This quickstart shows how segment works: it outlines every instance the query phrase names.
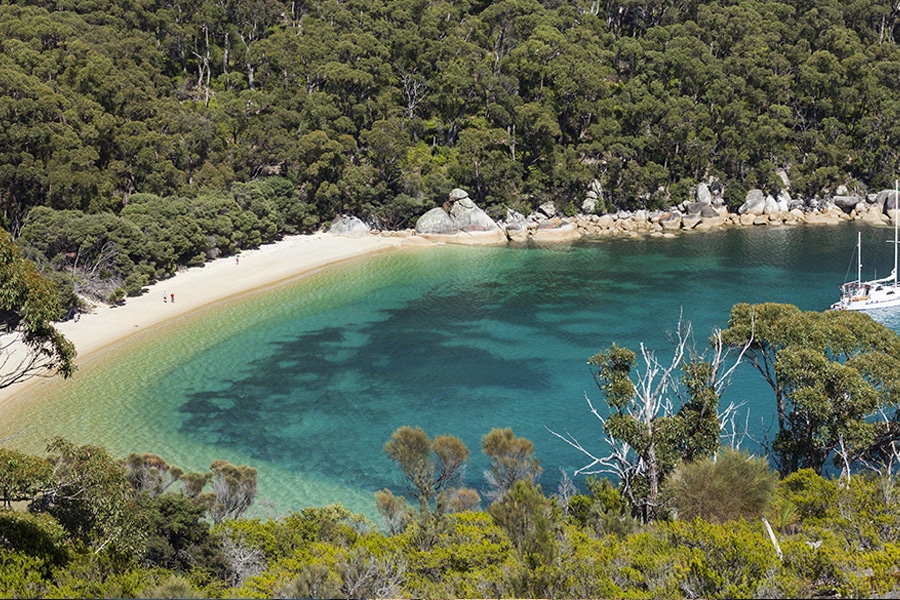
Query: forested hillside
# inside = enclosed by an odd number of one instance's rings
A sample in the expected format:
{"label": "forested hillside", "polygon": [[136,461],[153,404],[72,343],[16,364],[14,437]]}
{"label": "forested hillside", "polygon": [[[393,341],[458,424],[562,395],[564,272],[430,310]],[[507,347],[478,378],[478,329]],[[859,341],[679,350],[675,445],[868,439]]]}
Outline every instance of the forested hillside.
{"label": "forested hillside", "polygon": [[726,187],[726,196],[735,201],[747,188],[776,186],[775,168],[788,169],[795,194],[807,198],[845,184],[863,189],[892,185],[900,149],[900,56],[894,36],[898,7],[874,0],[700,1],[685,0],[557,1],[321,0],[282,2],[272,0],[21,1],[0,4],[0,153],[2,225],[18,234],[32,206],[120,214],[135,193],[188,197],[277,174],[288,181],[291,211],[275,226],[309,230],[340,212],[354,213],[381,227],[402,227],[457,186],[466,188],[478,203],[496,211],[554,199],[561,207],[578,201],[594,178],[603,185],[603,209],[655,207],[685,200],[691,184],[713,175]]}
{"label": "forested hillside", "polygon": [[576,213],[590,185],[603,190],[596,211],[663,207],[684,201],[697,181],[713,181],[733,206],[741,203],[748,188],[778,189],[777,169],[787,170],[795,198],[813,198],[846,184],[853,193],[892,186],[900,150],[900,56],[894,36],[897,6],[871,0],[677,2],[672,0],[557,1],[319,0],[286,3],[273,0],[20,1],[0,3],[0,222],[41,266],[68,271],[78,292],[113,301],[184,264],[197,263],[294,232],[315,230],[342,212],[358,216],[377,228],[403,228],[460,186],[495,218],[511,207],[524,213],[549,199],[563,212]]}

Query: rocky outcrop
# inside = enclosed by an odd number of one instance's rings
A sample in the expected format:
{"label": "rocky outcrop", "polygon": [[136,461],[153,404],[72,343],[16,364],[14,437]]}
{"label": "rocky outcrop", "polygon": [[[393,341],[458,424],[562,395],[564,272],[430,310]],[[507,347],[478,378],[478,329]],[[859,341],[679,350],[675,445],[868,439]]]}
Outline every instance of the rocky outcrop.
{"label": "rocky outcrop", "polygon": [[512,209],[508,209],[503,228],[505,230],[508,240],[514,242],[523,242],[527,241],[531,233],[525,216]]}
{"label": "rocky outcrop", "polygon": [[839,208],[847,212],[848,212],[854,209],[863,201],[859,196],[853,195],[844,195],[836,196],[838,195],[832,197],[832,202]]}
{"label": "rocky outcrop", "polygon": [[442,207],[435,207],[424,214],[417,220],[415,228],[416,233],[420,235],[453,235],[457,234],[459,230],[456,224]]}
{"label": "rocky outcrop", "polygon": [[685,204],[683,209],[685,214],[693,216],[700,215],[704,208],[712,209],[709,203],[699,202],[689,203]]}
{"label": "rocky outcrop", "polygon": [[[900,209],[900,198],[896,198],[893,189],[862,197],[850,192],[843,186],[836,189],[837,194],[823,198],[791,199],[787,177],[783,175],[784,188],[775,196],[759,190],[750,190],[743,205],[735,212],[731,213],[724,202],[722,186],[715,183],[699,183],[690,199],[666,210],[640,210],[601,214],[581,214],[574,217],[562,215],[556,204],[547,201],[527,216],[509,209],[504,220],[495,222],[470,199],[464,190],[456,189],[449,196],[444,208],[434,208],[420,218],[416,226],[416,233],[434,241],[469,244],[517,242],[549,243],[570,241],[580,237],[612,235],[635,236],[649,235],[670,237],[680,232],[701,231],[737,226],[790,226],[800,224],[834,224],[850,220],[861,220],[872,224],[889,225],[894,211]],[[600,200],[602,191],[598,184],[591,188],[586,200]]]}
{"label": "rocky outcrop", "polygon": [[757,189],[753,189],[748,191],[743,205],[738,210],[738,214],[742,215],[746,214],[753,215],[761,215],[765,213],[766,205],[766,197],[762,190]]}
{"label": "rocky outcrop", "polygon": [[328,233],[345,237],[358,238],[370,235],[371,229],[367,224],[357,217],[344,215],[340,215],[333,220]]}
{"label": "rocky outcrop", "polygon": [[498,230],[499,226],[481,209],[466,195],[453,202],[450,211],[449,215],[451,219],[456,225],[459,231],[466,232],[487,232]]}
{"label": "rocky outcrop", "polygon": [[898,209],[898,196],[896,190],[883,190],[876,195],[874,204],[876,204],[885,214],[890,210]]}
{"label": "rocky outcrop", "polygon": [[550,219],[559,216],[558,210],[555,203],[549,201],[541,204],[536,211],[535,216],[539,218],[545,218]]}
{"label": "rocky outcrop", "polygon": [[466,244],[500,244],[508,242],[550,242],[569,241],[579,238],[582,234],[575,220],[560,216],[556,204],[547,201],[527,217],[513,210],[508,210],[505,220],[497,223],[475,204],[464,190],[454,189],[449,195],[445,208],[434,208],[420,217],[415,226],[416,234],[436,242]]}
{"label": "rocky outcrop", "polygon": [[603,193],[601,181],[595,179],[586,193],[581,208],[581,212],[586,215],[595,214],[598,204],[603,200]]}
{"label": "rocky outcrop", "polygon": [[556,217],[552,217],[540,222],[533,230],[530,237],[532,241],[538,243],[568,241],[581,237],[578,227],[573,223],[566,219]]}
{"label": "rocky outcrop", "polygon": [[[785,190],[780,191],[776,197],[765,194],[762,190],[756,189],[750,189],[747,193],[744,204],[738,210],[738,214],[743,216],[748,215],[755,217],[765,215],[769,215],[788,211],[791,207],[791,201],[790,194]],[[742,221],[750,221],[749,216]]]}
{"label": "rocky outcrop", "polygon": [[883,207],[876,204],[867,204],[863,205],[858,205],[856,209],[856,217],[865,222],[875,225],[887,225],[891,222]]}
{"label": "rocky outcrop", "polygon": [[498,244],[507,242],[507,237],[498,224],[473,202],[465,191],[457,188],[451,191],[448,198],[449,211],[441,207],[432,208],[418,219],[415,228],[417,234],[433,240],[448,243],[475,244]]}

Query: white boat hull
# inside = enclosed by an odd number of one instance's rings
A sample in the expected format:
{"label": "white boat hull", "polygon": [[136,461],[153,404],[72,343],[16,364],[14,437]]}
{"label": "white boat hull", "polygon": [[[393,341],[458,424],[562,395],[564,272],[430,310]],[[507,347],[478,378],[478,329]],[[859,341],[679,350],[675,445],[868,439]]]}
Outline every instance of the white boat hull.
{"label": "white boat hull", "polygon": [[889,277],[866,281],[862,281],[862,245],[861,232],[857,237],[857,280],[840,285],[840,300],[831,305],[832,310],[849,310],[860,311],[875,310],[900,306],[900,280],[898,280],[898,260],[900,256],[900,208],[897,203],[900,198],[900,180],[895,180],[893,217],[894,231],[894,267]]}
{"label": "white boat hull", "polygon": [[851,296],[842,295],[842,299],[833,304],[831,308],[837,310],[856,310],[861,311],[895,307],[900,306],[900,286],[888,285],[880,285],[870,290],[867,294],[863,294]]}

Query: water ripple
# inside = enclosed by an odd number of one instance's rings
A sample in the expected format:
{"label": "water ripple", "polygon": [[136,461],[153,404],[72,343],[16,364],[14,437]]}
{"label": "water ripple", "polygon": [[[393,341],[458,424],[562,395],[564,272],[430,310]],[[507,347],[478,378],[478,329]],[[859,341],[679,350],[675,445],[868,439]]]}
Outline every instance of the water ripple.
{"label": "water ripple", "polygon": [[[726,323],[729,309],[735,302],[790,302],[806,310],[822,310],[833,301],[859,228],[853,227],[748,228],[668,239],[607,239],[546,248],[439,248],[380,256],[328,270],[289,286],[208,312],[152,337],[136,340],[103,364],[79,374],[71,381],[43,386],[39,403],[22,402],[13,419],[0,424],[0,435],[25,428],[14,444],[38,452],[49,435],[63,434],[77,442],[104,444],[114,453],[152,451],[185,468],[204,469],[216,458],[259,468],[261,494],[282,510],[339,501],[357,511],[373,515],[372,492],[398,483],[397,473],[381,449],[393,430],[402,425],[420,425],[430,434],[459,435],[474,453],[469,482],[477,488],[484,465],[479,439],[493,427],[508,427],[533,441],[545,471],[545,489],[554,491],[559,465],[569,470],[581,465],[581,457],[547,433],[545,427],[568,431],[586,441],[603,437],[583,400],[586,392],[603,404],[585,360],[613,342],[634,348],[643,342],[663,355],[669,350],[667,335],[683,313],[701,337]],[[739,375],[729,393],[748,404],[759,436],[772,415],[767,390],[750,372]],[[880,240],[885,230],[862,227],[866,240]],[[884,316],[884,322],[897,328],[900,313]]]}

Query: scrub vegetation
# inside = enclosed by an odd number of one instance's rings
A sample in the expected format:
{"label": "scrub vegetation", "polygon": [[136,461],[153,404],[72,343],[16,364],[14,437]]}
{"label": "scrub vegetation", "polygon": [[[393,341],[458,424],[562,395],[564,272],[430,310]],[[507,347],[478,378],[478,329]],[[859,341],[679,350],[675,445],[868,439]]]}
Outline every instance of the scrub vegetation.
{"label": "scrub vegetation", "polygon": [[[896,591],[900,533],[895,476],[871,472],[836,478],[823,477],[807,467],[781,479],[765,459],[723,447],[712,457],[681,463],[663,485],[667,517],[643,523],[618,486],[603,478],[588,477],[585,491],[577,491],[564,481],[557,493],[548,494],[526,474],[483,508],[473,489],[474,504],[455,504],[453,489],[441,490],[427,506],[407,507],[403,496],[377,494],[384,523],[375,523],[338,505],[305,508],[278,518],[248,518],[244,513],[255,497],[255,470],[219,462],[206,473],[184,473],[155,455],[133,455],[117,461],[102,449],[54,439],[43,458],[0,448],[0,492],[11,507],[0,510],[0,594],[6,597],[37,598],[154,597],[158,598],[279,597],[449,597],[612,597],[621,598],[864,597]],[[440,461],[430,448],[422,457],[436,467]],[[518,459],[527,470],[535,457],[520,455]]]}

